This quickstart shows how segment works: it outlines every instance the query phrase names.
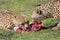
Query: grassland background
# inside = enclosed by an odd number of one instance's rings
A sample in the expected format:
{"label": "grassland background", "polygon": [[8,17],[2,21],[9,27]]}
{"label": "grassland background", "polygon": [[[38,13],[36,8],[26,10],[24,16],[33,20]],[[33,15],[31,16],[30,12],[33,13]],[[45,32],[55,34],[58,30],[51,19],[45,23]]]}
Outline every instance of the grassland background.
{"label": "grassland background", "polygon": [[[42,30],[38,32],[29,32],[25,34],[18,33],[11,31],[4,30],[0,30],[0,40],[60,40],[60,31],[58,30],[53,31],[49,29],[45,30]],[[31,21],[31,14],[36,5],[40,3],[43,4],[50,2],[52,0],[0,0],[0,7],[1,11],[3,9],[8,9],[13,10],[13,12],[20,14],[26,14],[29,20]],[[46,25],[44,26],[48,26],[54,24],[55,20],[53,19],[49,19],[51,18],[47,19],[44,21],[42,22]],[[47,22],[48,21],[50,22]]]}

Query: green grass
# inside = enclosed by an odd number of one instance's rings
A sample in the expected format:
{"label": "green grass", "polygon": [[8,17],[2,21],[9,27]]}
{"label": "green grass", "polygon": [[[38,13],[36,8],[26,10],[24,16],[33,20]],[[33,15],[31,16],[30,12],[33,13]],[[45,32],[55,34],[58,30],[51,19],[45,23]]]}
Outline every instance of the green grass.
{"label": "green grass", "polygon": [[23,34],[10,31],[4,30],[1,31],[0,29],[0,39],[3,40],[59,40],[60,38],[60,31],[56,30],[57,31],[47,30],[43,30],[36,32],[30,32]]}

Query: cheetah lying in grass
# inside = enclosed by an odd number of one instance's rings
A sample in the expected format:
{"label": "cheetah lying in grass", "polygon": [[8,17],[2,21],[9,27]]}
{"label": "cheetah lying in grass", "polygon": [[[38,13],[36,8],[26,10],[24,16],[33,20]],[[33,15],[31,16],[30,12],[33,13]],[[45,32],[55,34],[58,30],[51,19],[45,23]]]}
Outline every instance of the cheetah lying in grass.
{"label": "cheetah lying in grass", "polygon": [[31,17],[33,18],[37,18],[40,17],[42,19],[52,17],[50,18],[54,18],[57,19],[58,23],[57,26],[52,28],[54,30],[60,28],[60,0],[53,0],[47,4],[41,5],[42,4],[37,5],[37,6],[34,10]]}
{"label": "cheetah lying in grass", "polygon": [[0,10],[0,29],[5,29],[12,28],[19,25],[24,23],[25,25],[28,20],[26,16],[23,16],[19,14],[14,14],[12,11],[8,10]]}

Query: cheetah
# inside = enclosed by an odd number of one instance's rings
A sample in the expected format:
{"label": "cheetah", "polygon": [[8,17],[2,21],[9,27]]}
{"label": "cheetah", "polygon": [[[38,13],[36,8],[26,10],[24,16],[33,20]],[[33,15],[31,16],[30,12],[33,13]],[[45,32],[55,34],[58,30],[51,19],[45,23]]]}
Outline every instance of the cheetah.
{"label": "cheetah", "polygon": [[0,10],[0,29],[7,29],[12,28],[19,25],[24,23],[25,25],[28,20],[27,17],[19,14],[17,14],[10,10]]}
{"label": "cheetah", "polygon": [[49,17],[57,19],[58,23],[57,26],[52,28],[52,30],[54,30],[60,28],[60,0],[53,0],[47,4],[40,5],[42,4],[37,5],[37,7],[33,10],[32,15],[31,17],[34,18],[40,18],[42,20],[46,19],[44,18],[49,18]]}

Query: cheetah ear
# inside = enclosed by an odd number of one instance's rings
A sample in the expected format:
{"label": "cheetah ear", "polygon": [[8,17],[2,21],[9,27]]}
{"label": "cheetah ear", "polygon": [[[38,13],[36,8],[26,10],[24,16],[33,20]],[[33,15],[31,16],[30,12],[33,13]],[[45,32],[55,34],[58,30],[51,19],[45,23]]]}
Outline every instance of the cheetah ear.
{"label": "cheetah ear", "polygon": [[35,5],[37,6],[41,6],[41,4],[37,4],[39,5]]}

